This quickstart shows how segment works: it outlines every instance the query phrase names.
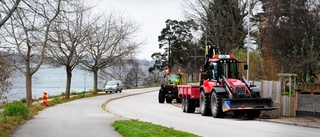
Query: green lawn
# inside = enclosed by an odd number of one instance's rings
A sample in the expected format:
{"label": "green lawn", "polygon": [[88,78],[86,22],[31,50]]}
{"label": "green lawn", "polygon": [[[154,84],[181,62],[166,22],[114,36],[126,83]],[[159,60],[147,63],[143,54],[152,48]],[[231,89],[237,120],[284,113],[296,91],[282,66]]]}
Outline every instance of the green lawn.
{"label": "green lawn", "polygon": [[157,125],[155,125],[151,123],[143,122],[136,120],[118,120],[120,121],[115,121],[115,123],[113,125],[119,133],[125,137],[199,137],[199,136],[189,133],[176,130],[175,130],[172,128],[168,128],[163,126]]}

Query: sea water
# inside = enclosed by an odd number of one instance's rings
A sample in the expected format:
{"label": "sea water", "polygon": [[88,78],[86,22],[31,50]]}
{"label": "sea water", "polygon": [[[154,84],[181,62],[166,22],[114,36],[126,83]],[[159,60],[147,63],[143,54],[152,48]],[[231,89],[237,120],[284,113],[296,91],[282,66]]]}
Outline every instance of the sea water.
{"label": "sea water", "polygon": [[[37,98],[42,97],[44,92],[48,92],[48,96],[53,95],[57,95],[65,92],[66,86],[66,68],[62,67],[55,68],[47,65],[42,65],[38,71],[33,75],[32,82],[32,96],[34,99]],[[74,68],[72,75],[71,88],[71,92],[80,92],[87,91],[93,88],[93,76],[92,72],[86,71],[78,68]],[[26,97],[26,92],[25,77],[21,72],[16,72],[12,75],[11,80],[12,86],[10,92],[5,94],[7,100],[1,100],[0,102],[4,101],[8,101],[19,100]],[[104,81],[98,81],[98,88],[103,87]]]}

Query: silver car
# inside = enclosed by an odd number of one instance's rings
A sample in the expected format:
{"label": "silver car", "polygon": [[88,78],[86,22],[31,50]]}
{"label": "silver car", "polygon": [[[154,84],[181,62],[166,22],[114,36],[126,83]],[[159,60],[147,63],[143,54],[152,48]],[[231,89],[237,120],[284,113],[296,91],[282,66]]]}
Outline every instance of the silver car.
{"label": "silver car", "polygon": [[122,82],[120,81],[108,81],[104,89],[104,90],[106,93],[111,92],[109,93],[116,92],[117,94],[118,90],[121,94],[122,90]]}

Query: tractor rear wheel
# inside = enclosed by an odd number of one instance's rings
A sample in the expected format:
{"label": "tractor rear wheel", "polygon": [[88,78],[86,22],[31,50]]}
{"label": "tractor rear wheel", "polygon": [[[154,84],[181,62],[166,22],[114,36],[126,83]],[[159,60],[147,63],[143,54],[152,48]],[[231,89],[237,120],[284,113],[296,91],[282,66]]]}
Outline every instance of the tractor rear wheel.
{"label": "tractor rear wheel", "polygon": [[168,103],[172,103],[172,97],[166,97],[166,102]]}
{"label": "tractor rear wheel", "polygon": [[215,92],[212,92],[211,97],[211,108],[212,116],[215,118],[224,118],[225,116],[225,114],[222,109],[222,105],[223,97]]}
{"label": "tractor rear wheel", "polygon": [[162,91],[161,89],[159,90],[158,99],[159,103],[164,103],[165,99],[165,95]]}
{"label": "tractor rear wheel", "polygon": [[186,100],[186,99],[183,98],[182,101],[182,111],[185,112],[186,112],[186,108],[185,110],[186,106],[186,102],[185,104]]}
{"label": "tractor rear wheel", "polygon": [[185,109],[187,113],[194,113],[195,111],[195,104],[193,100],[189,99],[185,99]]}
{"label": "tractor rear wheel", "polygon": [[201,91],[200,100],[200,111],[202,116],[210,116],[212,114],[211,111],[210,104],[211,106],[210,102],[210,99],[209,94],[205,94],[204,91]]}

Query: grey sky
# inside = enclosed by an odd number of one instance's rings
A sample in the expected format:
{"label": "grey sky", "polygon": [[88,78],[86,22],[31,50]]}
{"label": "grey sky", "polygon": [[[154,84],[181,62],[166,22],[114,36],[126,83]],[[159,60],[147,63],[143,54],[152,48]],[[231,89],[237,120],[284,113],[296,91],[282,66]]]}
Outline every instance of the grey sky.
{"label": "grey sky", "polygon": [[165,27],[165,21],[168,19],[174,19],[183,20],[183,12],[181,4],[183,0],[94,0],[97,2],[101,1],[98,5],[97,9],[102,11],[108,9],[113,9],[118,10],[122,12],[126,15],[129,16],[141,24],[141,28],[137,35],[137,39],[140,40],[146,39],[146,44],[140,47],[140,51],[137,55],[137,59],[146,59],[151,60],[151,53],[162,51],[159,48],[159,44],[157,38],[160,34],[161,30]]}

